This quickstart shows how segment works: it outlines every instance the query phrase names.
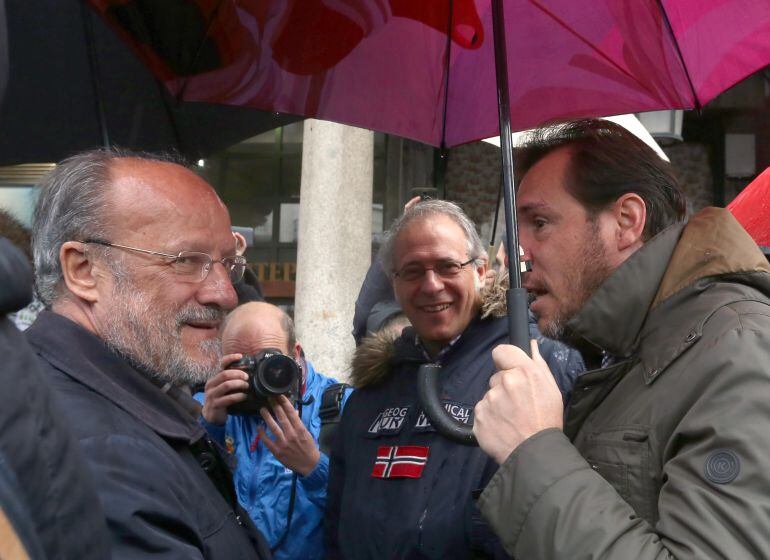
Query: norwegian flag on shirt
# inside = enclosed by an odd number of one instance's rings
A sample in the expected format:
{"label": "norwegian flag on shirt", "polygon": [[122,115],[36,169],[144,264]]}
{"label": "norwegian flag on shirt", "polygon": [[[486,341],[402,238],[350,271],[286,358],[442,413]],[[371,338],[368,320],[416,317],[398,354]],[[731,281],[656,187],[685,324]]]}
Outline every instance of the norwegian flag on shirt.
{"label": "norwegian flag on shirt", "polygon": [[377,451],[377,455],[371,476],[377,478],[420,478],[428,458],[429,448],[425,446],[380,446]]}

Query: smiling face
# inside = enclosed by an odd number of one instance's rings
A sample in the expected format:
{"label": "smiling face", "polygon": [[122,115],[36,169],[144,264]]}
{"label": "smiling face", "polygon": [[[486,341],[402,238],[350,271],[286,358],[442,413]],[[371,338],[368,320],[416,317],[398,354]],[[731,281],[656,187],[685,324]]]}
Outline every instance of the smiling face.
{"label": "smiling face", "polygon": [[483,283],[487,266],[474,267],[473,263],[462,268],[456,276],[447,277],[438,275],[432,268],[442,261],[452,260],[461,264],[474,257],[484,256],[468,254],[468,242],[461,227],[449,217],[439,214],[417,219],[405,227],[399,234],[394,244],[393,261],[395,270],[401,270],[408,265],[416,265],[429,269],[419,279],[408,281],[397,276],[393,278],[394,292],[405,314],[419,335],[422,342],[430,353],[434,354],[464,331],[478,312],[480,304],[479,290]]}
{"label": "smiling face", "polygon": [[591,217],[584,207],[566,190],[571,153],[562,147],[547,155],[530,169],[522,179],[517,196],[520,241],[527,259],[531,261],[532,270],[524,275],[523,285],[534,298],[530,308],[538,319],[538,326],[545,336],[558,339],[563,336],[565,323],[580,310],[587,300],[621,261],[612,243],[611,214],[607,211]]}
{"label": "smiling face", "polygon": [[[95,313],[98,334],[115,350],[160,379],[178,384],[203,382],[216,372],[220,355],[219,326],[226,312],[236,306],[237,298],[227,273],[221,263],[214,263],[206,279],[200,283],[183,281],[164,258],[109,247],[105,252],[105,258],[111,261],[112,278],[101,286],[102,295]],[[210,186],[196,175],[178,165],[132,159],[118,159],[113,164],[111,189],[109,195],[112,228],[108,242],[172,254],[185,250],[205,252],[215,259],[235,255],[235,241],[230,232],[230,221],[226,210]]]}

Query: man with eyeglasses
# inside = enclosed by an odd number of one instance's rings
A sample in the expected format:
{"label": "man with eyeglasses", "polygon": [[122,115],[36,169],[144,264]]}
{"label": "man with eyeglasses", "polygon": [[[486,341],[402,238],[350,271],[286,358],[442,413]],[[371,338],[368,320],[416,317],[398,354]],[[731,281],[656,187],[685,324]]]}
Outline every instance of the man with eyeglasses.
{"label": "man with eyeglasses", "polygon": [[[446,410],[461,422],[471,422],[474,404],[481,399],[495,370],[491,355],[492,348],[508,339],[506,318],[492,316],[489,311],[500,306],[493,296],[498,290],[484,290],[487,262],[484,247],[471,220],[454,203],[432,199],[409,207],[387,233],[379,257],[390,277],[397,300],[411,323],[396,340],[376,336],[364,338],[353,360],[352,380],[357,389],[348,400],[331,458],[326,525],[329,558],[424,558],[451,559],[507,557],[496,537],[482,520],[474,504],[474,493],[482,489],[497,467],[480,449],[456,444],[438,435],[423,413],[417,397],[417,369],[423,363],[436,362],[442,365],[442,397]],[[543,349],[556,379],[566,394],[583,363],[575,351],[548,340]],[[564,352],[571,358],[562,361],[553,358]]]}
{"label": "man with eyeglasses", "polygon": [[218,371],[220,355],[219,327],[227,311],[237,305],[232,283],[242,277],[246,261],[236,253],[228,212],[211,187],[191,171],[163,157],[106,150],[88,152],[63,161],[42,182],[34,217],[33,238],[37,291],[46,308],[26,332],[60,401],[64,421],[68,421],[81,444],[108,521],[113,558],[193,558],[232,559],[269,557],[262,538],[238,503],[228,468],[197,420],[200,408],[187,387],[204,382]]}

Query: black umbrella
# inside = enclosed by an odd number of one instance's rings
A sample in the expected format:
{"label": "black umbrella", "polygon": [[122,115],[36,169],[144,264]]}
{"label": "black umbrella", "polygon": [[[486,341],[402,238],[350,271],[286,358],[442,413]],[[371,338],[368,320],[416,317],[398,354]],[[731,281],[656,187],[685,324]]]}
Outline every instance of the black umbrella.
{"label": "black umbrella", "polygon": [[[4,10],[7,24],[0,32],[1,57],[7,57],[7,75],[5,95],[0,106],[0,164],[57,161],[80,150],[109,145],[145,150],[175,150],[190,159],[203,157],[259,133],[299,120],[300,117],[245,108],[204,103],[176,102],[130,49],[87,4],[78,0],[14,0],[0,3],[0,24]],[[0,80],[6,66],[0,58]]]}

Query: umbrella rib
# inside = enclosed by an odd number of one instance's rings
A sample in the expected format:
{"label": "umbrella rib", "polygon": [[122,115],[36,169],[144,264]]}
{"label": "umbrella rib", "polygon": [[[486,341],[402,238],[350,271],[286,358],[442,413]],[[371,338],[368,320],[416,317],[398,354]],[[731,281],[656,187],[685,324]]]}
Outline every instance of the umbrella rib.
{"label": "umbrella rib", "polygon": [[[190,68],[193,68],[201,55],[205,41],[209,37],[212,28],[218,17],[222,6],[225,2],[225,0],[220,0],[213,12],[212,16],[209,21],[207,28],[196,53],[190,64]],[[188,67],[188,71],[185,76],[175,100],[178,105],[183,99],[186,88],[189,82],[190,73]]]}
{"label": "umbrella rib", "polygon": [[679,61],[684,73],[692,95],[694,103],[694,108],[700,111],[702,107],[699,100],[690,76],[688,68],[685,62],[681,51],[680,46],[672,27],[665,8],[662,3],[662,0],[657,0],[657,4],[661,13],[661,15],[674,45]]}
{"label": "umbrella rib", "polygon": [[638,84],[643,89],[647,88],[638,78],[609,57],[609,56],[583,36],[578,33],[554,13],[546,8],[537,0],[530,0],[531,5],[532,4],[553,20],[566,31],[571,34],[587,46],[609,64]]}
{"label": "umbrella rib", "polygon": [[81,5],[81,13],[84,31],[84,35],[91,73],[92,81],[92,87],[95,99],[96,110],[102,139],[103,148],[109,148],[111,144],[109,137],[109,131],[106,119],[105,107],[101,87],[101,80],[97,56],[94,46],[95,39],[90,10],[84,1]]}
{"label": "umbrella rib", "polygon": [[449,77],[451,65],[451,50],[452,42],[451,38],[453,18],[453,0],[449,0],[449,5],[447,25],[446,56],[446,70],[444,78],[444,102],[442,120],[442,126],[440,146],[441,150],[445,150],[446,142],[447,115],[449,91]]}

